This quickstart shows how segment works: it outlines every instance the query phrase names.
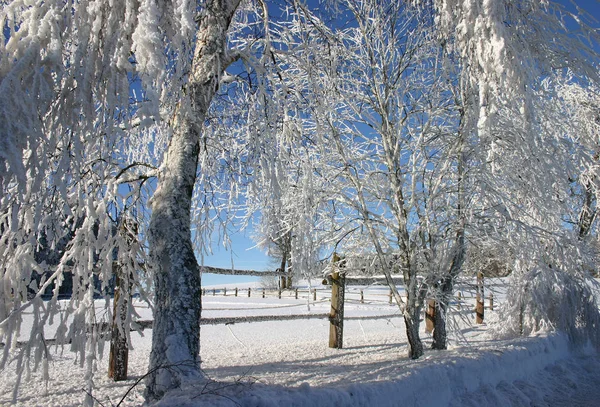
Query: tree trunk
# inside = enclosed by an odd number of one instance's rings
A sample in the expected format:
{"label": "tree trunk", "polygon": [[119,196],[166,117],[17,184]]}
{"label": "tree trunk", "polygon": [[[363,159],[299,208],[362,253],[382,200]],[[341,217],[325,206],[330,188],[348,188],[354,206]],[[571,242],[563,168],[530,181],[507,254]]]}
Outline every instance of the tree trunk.
{"label": "tree trunk", "polygon": [[458,203],[457,208],[458,226],[456,232],[456,237],[452,262],[447,274],[442,279],[435,312],[432,349],[443,350],[447,349],[447,326],[446,322],[449,301],[453,298],[454,281],[461,272],[466,255],[464,205],[465,207],[465,170],[466,158],[464,150],[465,142],[464,136],[465,132],[464,128],[465,124],[465,110],[461,109],[460,133],[457,169],[458,174],[457,181],[458,192],[457,197]]}
{"label": "tree trunk", "polygon": [[127,380],[129,345],[127,339],[126,331],[130,327],[125,323],[129,312],[132,286],[130,277],[122,274],[121,266],[115,266],[115,290],[113,300],[113,320],[109,359],[109,366],[108,377],[116,381]]}
{"label": "tree trunk", "polygon": [[592,227],[596,214],[595,201],[595,197],[593,189],[593,185],[591,181],[587,181],[582,184],[585,189],[585,195],[584,200],[583,207],[580,213],[578,224],[579,230],[579,237],[583,238],[588,235]]}
{"label": "tree trunk", "polygon": [[405,278],[405,282],[408,281],[406,292],[407,292],[407,302],[403,314],[406,330],[408,342],[408,356],[412,359],[417,359],[423,355],[424,351],[423,345],[419,333],[421,306],[421,302],[417,286],[417,281],[416,276],[409,279]]}
{"label": "tree trunk", "polygon": [[434,318],[434,325],[433,336],[432,349],[443,350],[447,349],[447,339],[446,320],[446,316],[447,306],[444,302],[440,301],[436,301],[436,304]]}
{"label": "tree trunk", "polygon": [[434,322],[433,338],[432,349],[444,350],[447,349],[447,339],[446,322],[448,305],[453,296],[454,282],[456,278],[462,270],[466,251],[464,235],[464,229],[462,226],[457,233],[457,244],[451,266],[449,272],[444,277],[440,285],[440,289],[436,303]]}
{"label": "tree trunk", "polygon": [[157,188],[152,200],[152,213],[148,233],[150,248],[150,257],[155,287],[155,303],[152,345],[146,391],[146,401],[158,400],[169,390],[179,387],[184,379],[197,379],[203,377],[200,368],[200,333],[199,322],[201,310],[200,295],[200,272],[191,241],[191,202],[196,176],[200,136],[204,120],[211,101],[218,87],[219,78],[226,66],[226,33],[239,1],[213,0],[207,3],[200,20],[192,70],[185,94],[186,98],[181,101],[170,125],[173,132],[158,178]]}
{"label": "tree trunk", "polygon": [[464,232],[464,225],[461,224],[457,233],[455,251],[449,272],[443,277],[440,287],[439,298],[436,302],[436,307],[434,321],[433,341],[432,346],[433,349],[443,350],[447,349],[447,337],[446,322],[448,305],[453,296],[454,282],[456,278],[462,270],[462,266],[464,262],[466,251]]}
{"label": "tree trunk", "polygon": [[[138,239],[138,224],[133,220],[126,217],[122,217],[119,223],[118,233],[122,235],[125,239],[127,247],[126,253],[120,253],[116,262],[113,262],[113,273],[115,277],[115,285],[113,299],[113,314],[111,340],[110,348],[108,377],[116,381],[127,380],[129,346],[128,339],[128,332],[130,328],[127,318],[131,313],[132,304],[131,303],[134,278],[132,264],[135,264],[135,258],[136,254],[132,250],[132,246]],[[133,259],[133,261],[128,261],[129,265],[124,264],[123,257]]]}
{"label": "tree trunk", "polygon": [[453,292],[453,283],[454,277],[447,275],[442,281],[439,298],[436,302],[435,307],[433,336],[432,349],[443,350],[447,349],[447,336],[446,321],[448,304]]}
{"label": "tree trunk", "polygon": [[[286,265],[287,255],[285,252],[282,257],[282,259],[281,264],[279,269],[281,273],[286,273]],[[282,274],[279,278],[279,288],[281,289],[285,289],[286,287],[286,276]]]}

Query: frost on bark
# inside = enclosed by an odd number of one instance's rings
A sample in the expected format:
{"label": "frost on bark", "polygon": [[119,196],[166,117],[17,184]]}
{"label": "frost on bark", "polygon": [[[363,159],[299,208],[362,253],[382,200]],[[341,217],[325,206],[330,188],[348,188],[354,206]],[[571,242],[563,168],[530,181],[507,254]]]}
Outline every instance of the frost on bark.
{"label": "frost on bark", "polygon": [[404,282],[405,281],[407,297],[406,304],[404,308],[403,314],[408,342],[408,356],[412,359],[417,359],[422,356],[424,352],[422,342],[419,334],[420,316],[422,305],[422,295],[419,293],[416,275],[407,277],[405,272]]}
{"label": "frost on bark", "polygon": [[135,243],[137,245],[138,226],[137,222],[125,218],[120,221],[120,225],[118,233],[122,236],[127,250],[121,250],[126,252],[121,254],[120,258],[112,263],[114,280],[113,312],[109,362],[108,377],[116,381],[127,380],[129,348],[130,341],[128,333],[130,325],[130,316],[132,313],[132,298],[133,286],[135,279],[134,273],[131,268],[123,262],[123,258],[129,257],[134,263],[136,250],[132,249]]}
{"label": "frost on bark", "polygon": [[200,292],[200,270],[194,254],[191,237],[190,214],[193,190],[196,178],[200,136],[207,110],[218,86],[220,76],[227,65],[225,52],[227,30],[240,0],[213,0],[206,3],[200,19],[193,64],[184,99],[180,103],[170,124],[172,135],[164,161],[159,174],[157,188],[151,203],[152,213],[149,228],[150,253],[155,285],[155,304],[153,334],[146,394],[147,401],[159,399],[169,390],[179,387],[185,379],[202,379],[199,354],[200,348],[199,338],[200,334],[199,320],[201,311]]}
{"label": "frost on bark", "polygon": [[590,232],[597,213],[596,204],[596,199],[593,188],[593,183],[589,180],[585,180],[583,185],[584,189],[584,199],[583,206],[580,213],[579,222],[578,220],[579,238],[581,239],[585,238]]}
{"label": "frost on bark", "polygon": [[108,376],[115,381],[127,380],[129,346],[125,330],[129,328],[127,321],[127,316],[130,311],[132,284],[131,285],[132,278],[123,273],[118,265],[115,274],[115,287],[113,311],[113,320],[109,360],[109,369]]}
{"label": "frost on bark", "polygon": [[343,334],[344,314],[345,292],[345,283],[346,277],[344,272],[340,272],[339,268],[343,267],[343,263],[340,262],[340,258],[334,251],[332,262],[332,272],[330,276],[330,281],[332,286],[330,320],[329,348],[343,349]]}
{"label": "frost on bark", "polygon": [[460,125],[458,130],[459,138],[458,142],[459,148],[457,159],[457,198],[458,204],[456,209],[458,224],[456,230],[456,234],[450,267],[447,273],[443,275],[438,288],[438,297],[435,303],[434,324],[432,348],[434,349],[443,350],[447,349],[447,317],[448,305],[453,297],[454,291],[454,283],[456,279],[462,271],[466,255],[465,228],[466,219],[464,214],[466,205],[465,192],[466,154],[464,150],[466,145],[465,138],[465,109],[459,109],[460,113]]}
{"label": "frost on bark", "polygon": [[461,272],[464,261],[466,249],[464,235],[464,228],[460,228],[457,234],[457,238],[455,251],[449,271],[443,278],[441,282],[439,296],[436,305],[434,320],[434,324],[432,348],[434,349],[443,350],[447,349],[447,331],[446,327],[448,304],[453,296],[454,288],[454,281]]}

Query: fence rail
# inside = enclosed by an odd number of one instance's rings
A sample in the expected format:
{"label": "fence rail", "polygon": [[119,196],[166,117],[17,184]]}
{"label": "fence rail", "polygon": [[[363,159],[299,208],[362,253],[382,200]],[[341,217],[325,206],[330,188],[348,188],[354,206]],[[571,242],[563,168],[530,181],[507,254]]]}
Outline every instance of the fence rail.
{"label": "fence rail", "polygon": [[[259,316],[227,317],[202,318],[200,322],[200,326],[207,325],[230,325],[244,323],[271,322],[294,320],[329,319],[330,313],[319,313],[317,314],[303,314],[281,315],[263,315]],[[358,316],[345,316],[344,320],[373,320],[397,318],[403,317],[398,313],[393,314]],[[153,320],[140,320],[133,322],[133,326],[130,330],[132,332],[141,331],[152,328],[153,324]],[[71,341],[59,341],[54,338],[44,339],[45,345],[66,345],[71,343]],[[106,322],[95,324],[99,329],[100,333],[106,335],[110,333],[110,325]],[[29,341],[17,341],[17,347],[21,348],[27,345]],[[6,345],[0,342],[0,348]]]}
{"label": "fence rail", "polygon": [[[313,303],[331,300],[331,289],[327,288],[283,289],[249,288],[213,288],[202,288],[202,296],[239,297],[254,297],[286,299],[308,299],[312,298]],[[386,287],[372,287],[366,288],[350,287],[346,286],[345,295],[348,302],[364,304],[384,304],[393,305],[393,295],[391,290],[382,290]],[[477,298],[476,291],[471,289],[470,284],[462,284],[462,290],[457,290],[453,303],[460,309],[466,305],[467,300],[473,300]],[[275,307],[243,308],[246,309],[262,309],[288,307],[298,306],[303,304],[295,304]],[[484,307],[493,310],[493,295],[494,289],[487,297],[490,303],[489,307]],[[204,310],[238,310],[241,308],[204,308]],[[479,299],[479,303],[482,304],[483,300]],[[476,284],[472,285],[476,288]]]}
{"label": "fence rail", "polygon": [[[224,296],[251,297],[252,291],[257,292],[259,297],[266,298],[268,293],[282,300],[282,294],[287,294],[283,298],[312,299],[312,303],[332,301],[331,313],[279,315],[264,315],[229,317],[202,317],[199,325],[227,325],[245,323],[270,322],[293,320],[325,319],[330,321],[330,347],[342,348],[342,338],[343,321],[389,319],[403,317],[400,313],[360,316],[343,316],[345,295],[349,301],[363,304],[368,303],[393,304],[391,290],[387,292],[380,289],[386,286],[373,285],[379,283],[376,278],[368,279],[347,279],[345,277],[340,279],[337,296],[335,292],[336,285],[332,284],[332,288],[280,289],[273,290],[250,288],[243,289],[235,288],[202,288],[202,295]],[[265,276],[288,276],[279,272],[262,272],[247,270],[234,270],[203,266],[203,272],[217,274]],[[112,323],[105,322],[88,325],[88,334],[94,331],[103,336],[111,336],[115,329]],[[122,326],[123,329],[129,329],[133,331],[140,331],[153,328],[153,320],[139,320],[133,322],[129,328]],[[483,290],[476,290],[477,296],[477,322],[481,322],[483,318],[484,301]],[[464,300],[473,296],[465,297],[460,288],[457,292],[456,303],[459,309],[466,305]],[[71,342],[53,338],[44,340],[44,345],[65,345]],[[463,280],[460,285],[470,293],[472,284]],[[425,320],[432,319],[431,307],[426,307],[426,313]],[[16,346],[20,348],[28,345],[31,341],[17,341]],[[260,307],[260,309],[274,309],[288,307],[288,305],[275,307]],[[364,299],[367,295],[371,297],[385,297],[387,300],[373,299]],[[493,310],[493,294],[489,298],[490,302],[489,309]],[[371,287],[349,287],[350,284],[366,285]],[[111,356],[113,352],[113,338],[111,338]],[[321,293],[321,298],[317,302],[317,293]],[[477,283],[483,286],[483,277]],[[231,310],[240,310],[245,308],[231,308]],[[5,343],[0,343],[0,348],[4,347]],[[229,310],[224,308],[212,310]],[[126,378],[126,361],[124,374]],[[351,295],[358,298],[349,298]],[[210,307],[204,310],[211,311]]]}
{"label": "fence rail", "polygon": [[277,271],[259,271],[251,270],[231,269],[221,268],[209,266],[202,266],[201,269],[203,273],[216,274],[223,275],[256,276],[260,277],[265,276],[271,277],[288,276],[288,274]]}

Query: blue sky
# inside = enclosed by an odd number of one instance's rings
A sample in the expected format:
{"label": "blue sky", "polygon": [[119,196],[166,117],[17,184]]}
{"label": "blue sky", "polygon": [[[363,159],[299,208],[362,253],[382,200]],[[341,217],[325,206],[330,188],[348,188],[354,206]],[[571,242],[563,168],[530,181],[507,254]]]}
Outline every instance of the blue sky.
{"label": "blue sky", "polygon": [[[212,246],[214,254],[204,257],[204,264],[210,266],[228,268],[260,270],[272,270],[277,267],[273,265],[273,260],[268,257],[259,249],[253,248],[255,244],[250,237],[251,231],[234,233],[231,236],[231,249],[227,250],[217,242],[213,242]],[[244,283],[256,281],[259,278],[244,276],[228,276],[204,274],[202,278],[202,286],[235,283],[239,283],[241,288]],[[600,0],[574,0],[573,3],[587,11],[596,20],[600,21]],[[571,1],[567,0],[558,0],[562,3],[571,11],[576,10]],[[600,28],[600,22],[591,24]]]}
{"label": "blue sky", "polygon": [[[231,250],[227,250],[221,245],[213,241],[213,255],[204,257],[204,264],[208,266],[227,268],[259,270],[272,270],[277,267],[270,266],[270,259],[260,250],[252,247],[255,245],[248,233],[239,232],[231,235],[232,245]],[[228,283],[241,282],[239,283],[257,281],[259,278],[247,276],[226,276],[220,275],[204,274],[202,278],[202,286]]]}
{"label": "blue sky", "polygon": [[[585,10],[592,15],[598,20],[600,20],[600,0],[574,0],[573,2]],[[565,4],[567,7],[571,8],[572,6],[570,1],[562,0],[561,2]]]}

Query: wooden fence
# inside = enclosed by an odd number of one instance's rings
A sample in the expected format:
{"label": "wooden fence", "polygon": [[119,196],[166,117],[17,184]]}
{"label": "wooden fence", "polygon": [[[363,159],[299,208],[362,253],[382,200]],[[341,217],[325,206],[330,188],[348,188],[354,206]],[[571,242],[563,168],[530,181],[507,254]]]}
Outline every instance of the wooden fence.
{"label": "wooden fence", "polygon": [[[385,304],[392,305],[393,298],[391,290],[356,288],[349,287],[345,284],[346,280],[334,274],[329,279],[332,288],[291,289],[287,290],[267,290],[263,288],[244,288],[202,289],[202,295],[239,297],[243,296],[264,298],[273,297],[280,299],[306,299],[315,302],[331,302],[331,309],[329,313],[280,315],[262,315],[254,316],[201,318],[200,325],[207,325],[232,324],[311,319],[328,319],[330,324],[329,347],[343,349],[343,325],[345,320],[371,320],[399,318],[403,317],[398,311],[381,315],[371,316],[355,316],[349,317],[344,315],[344,305],[346,301],[358,304]],[[128,345],[120,335],[114,336],[115,328],[114,323],[104,322],[95,326],[100,335],[111,335],[109,374],[114,380],[125,380],[127,375],[128,354],[119,348]],[[476,290],[469,289],[470,295],[465,297],[462,291],[458,291],[454,299],[454,304],[459,310],[468,305],[466,299],[470,304],[475,298],[475,308],[470,309],[476,313],[476,323],[482,323],[484,318],[483,289],[483,280],[480,276],[474,286]],[[433,328],[432,324],[435,316],[435,302],[431,300],[426,302],[425,311],[426,332],[431,332]],[[131,331],[151,329],[153,324],[153,320],[139,320],[132,323]],[[493,293],[489,295],[489,309],[494,310],[494,298]],[[46,339],[45,344],[63,345],[52,339]],[[18,342],[17,346],[22,347],[28,342]]]}
{"label": "wooden fence", "polygon": [[[323,298],[330,301],[331,288],[299,288],[283,290],[277,289],[238,287],[230,288],[224,287],[222,288],[206,288],[202,289],[202,296],[233,297],[261,298],[296,299],[306,299],[310,297],[314,301]],[[393,295],[391,290],[373,289],[355,288],[346,285],[345,301],[349,302],[365,304],[384,303],[389,305],[393,305]],[[453,305],[462,310],[469,299],[477,299],[476,294],[470,292],[470,296],[465,295],[462,291],[457,291],[454,297]],[[489,306],[484,307],[493,310],[493,292],[486,297],[489,301]]]}
{"label": "wooden fence", "polygon": [[[229,289],[225,287],[221,290],[216,288],[202,289],[201,296],[216,295],[239,297],[243,295],[249,297],[257,295],[262,298],[269,296],[276,296],[279,300],[283,296],[309,299],[312,295],[312,301],[317,301],[317,292],[331,293],[327,299],[327,294],[321,297],[331,302],[331,311],[327,314],[268,315],[237,317],[202,318],[199,324],[204,325],[247,323],[304,319],[330,319],[329,347],[339,349],[343,348],[343,334],[344,320],[388,319],[402,316],[398,313],[377,316],[355,317],[344,317],[344,301],[354,301],[365,304],[365,288],[348,290],[347,283],[354,280],[347,279],[338,269],[339,259],[334,253],[334,261],[331,274],[325,280],[332,287],[325,289],[296,289],[268,291],[264,288],[253,289],[249,288],[241,289],[237,288]],[[127,379],[127,354],[123,347],[127,347],[127,343],[118,336],[111,339],[109,376],[116,381]],[[485,307],[483,303],[484,297],[483,276],[479,273],[476,285],[476,323],[483,323]],[[219,274],[250,275],[262,275],[285,276],[279,272],[258,272],[246,270],[232,270],[203,267],[204,272]],[[433,329],[433,322],[435,318],[435,300],[427,300],[425,309],[426,330],[430,333]],[[377,302],[393,305],[393,295],[392,291],[377,293],[368,290],[369,297],[378,297],[383,299],[367,299],[370,304]],[[151,328],[153,321],[149,320],[135,321],[134,330],[141,330]],[[113,321],[112,326],[101,327],[101,331],[105,333],[119,331]],[[456,301],[459,308],[464,304],[464,298],[459,290]],[[493,309],[493,296],[490,296],[490,309]],[[356,295],[356,299],[350,297]]]}

